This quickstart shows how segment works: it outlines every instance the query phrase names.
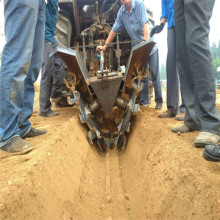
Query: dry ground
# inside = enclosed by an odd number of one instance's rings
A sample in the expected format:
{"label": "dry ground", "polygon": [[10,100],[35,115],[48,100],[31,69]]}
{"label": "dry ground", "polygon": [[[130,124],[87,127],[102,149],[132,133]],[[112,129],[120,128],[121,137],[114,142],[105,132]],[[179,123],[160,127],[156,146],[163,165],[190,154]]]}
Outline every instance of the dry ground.
{"label": "dry ground", "polygon": [[[179,135],[171,133],[171,127],[179,122],[174,119],[161,119],[157,117],[160,111],[155,111],[153,103],[150,108],[141,109],[141,113],[136,118],[133,124],[126,150],[120,153],[115,150],[109,151],[105,154],[99,153],[96,147],[88,144],[86,138],[86,128],[81,125],[78,118],[79,111],[77,107],[58,109],[60,116],[49,118],[38,117],[38,101],[36,97],[34,113],[31,120],[34,127],[47,129],[48,133],[39,137],[28,139],[33,145],[33,151],[26,155],[20,156],[10,156],[0,151],[0,219],[33,220],[57,220],[61,219],[68,220],[113,220],[172,219],[220,219],[220,163],[208,162],[202,158],[202,149],[194,148],[193,141],[199,132],[195,132]],[[220,109],[220,92],[218,92],[217,104]]]}

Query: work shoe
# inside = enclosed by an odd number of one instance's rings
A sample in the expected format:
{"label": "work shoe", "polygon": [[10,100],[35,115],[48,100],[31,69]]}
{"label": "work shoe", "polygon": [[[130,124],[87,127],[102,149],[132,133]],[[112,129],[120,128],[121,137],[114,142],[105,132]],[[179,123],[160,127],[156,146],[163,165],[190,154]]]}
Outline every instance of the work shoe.
{"label": "work shoe", "polygon": [[192,131],[187,125],[184,124],[180,126],[174,126],[172,129],[172,131],[176,133],[180,132],[181,133],[186,133]]}
{"label": "work shoe", "polygon": [[207,145],[211,145],[215,144],[219,141],[220,137],[219,135],[209,132],[206,132],[202,131],[195,140],[194,143],[195,146],[198,147],[203,147]]}
{"label": "work shoe", "polygon": [[182,112],[178,113],[175,117],[176,120],[179,121],[184,121],[185,113],[186,112]]}
{"label": "work shoe", "polygon": [[163,104],[161,103],[156,103],[155,109],[157,109],[162,110],[163,106]]}
{"label": "work shoe", "polygon": [[45,129],[38,129],[31,127],[31,128],[28,133],[23,136],[22,137],[22,138],[33,137],[45,134],[47,133]]}
{"label": "work shoe", "polygon": [[14,136],[16,137],[13,137],[9,140],[7,144],[6,144],[0,148],[1,150],[12,154],[15,155],[20,155],[25,154],[31,151],[32,149],[32,145],[28,142],[20,138],[19,136]]}
{"label": "work shoe", "polygon": [[45,117],[50,117],[59,115],[59,113],[51,110],[51,109],[47,112],[43,112],[39,113],[40,116]]}
{"label": "work shoe", "polygon": [[219,162],[220,160],[220,145],[206,145],[204,150],[203,151],[203,155],[205,159],[212,161]]}
{"label": "work shoe", "polygon": [[174,115],[172,111],[169,107],[169,109],[167,109],[167,111],[162,113],[157,117],[161,118],[168,118],[175,117],[175,113]]}

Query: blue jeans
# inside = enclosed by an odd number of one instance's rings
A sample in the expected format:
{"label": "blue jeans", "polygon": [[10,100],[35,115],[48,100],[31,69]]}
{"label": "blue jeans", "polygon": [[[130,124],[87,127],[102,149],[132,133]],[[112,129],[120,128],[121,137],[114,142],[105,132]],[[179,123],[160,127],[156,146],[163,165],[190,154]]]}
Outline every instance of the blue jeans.
{"label": "blue jeans", "polygon": [[[148,62],[149,68],[150,74],[151,72],[153,87],[154,85],[155,98],[155,102],[158,103],[163,103],[162,92],[160,79],[159,66],[159,59],[158,50],[156,50],[149,58]],[[149,79],[148,77],[142,80],[143,84],[143,89],[141,92],[141,104],[148,104],[150,103],[149,92]]]}
{"label": "blue jeans", "polygon": [[2,57],[2,61],[0,75],[0,147],[7,143],[10,138],[17,135],[22,136],[30,130],[31,126],[29,119],[33,112],[34,90],[34,83],[38,77],[42,61],[45,24],[45,0],[18,0],[14,1],[8,0],[4,0],[5,30],[6,43],[3,50]]}

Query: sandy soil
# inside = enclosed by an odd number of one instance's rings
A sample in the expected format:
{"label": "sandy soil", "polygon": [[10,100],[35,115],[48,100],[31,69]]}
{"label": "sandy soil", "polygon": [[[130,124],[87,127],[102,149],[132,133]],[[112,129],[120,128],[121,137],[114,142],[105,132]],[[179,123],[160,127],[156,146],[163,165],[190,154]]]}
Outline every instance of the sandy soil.
{"label": "sandy soil", "polygon": [[[120,153],[115,149],[104,154],[100,153],[96,147],[88,144],[86,138],[86,128],[80,124],[78,117],[79,112],[77,106],[69,108],[58,109],[60,116],[49,118],[38,117],[37,97],[36,99],[34,113],[31,120],[34,127],[47,129],[48,133],[40,137],[28,139],[33,146],[33,151],[26,155],[20,156],[10,156],[0,151],[0,219],[11,219],[22,220],[26,219],[53,220],[59,219],[70,220],[83,220],[146,219],[220,219],[220,163],[208,162],[202,158],[202,149],[194,148],[193,141],[199,132],[194,132],[181,135],[171,133],[171,126],[180,123],[172,119],[160,119],[156,116],[161,112],[154,109],[154,104],[149,108],[143,108],[133,123],[126,150]],[[220,109],[220,93],[217,102]]]}

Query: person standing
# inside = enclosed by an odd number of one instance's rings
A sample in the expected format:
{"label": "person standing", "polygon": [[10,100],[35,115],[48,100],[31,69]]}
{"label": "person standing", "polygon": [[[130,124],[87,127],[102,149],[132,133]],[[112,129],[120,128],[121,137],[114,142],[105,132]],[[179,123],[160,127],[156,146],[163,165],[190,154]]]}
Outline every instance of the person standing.
{"label": "person standing", "polygon": [[51,110],[51,104],[50,97],[53,102],[57,103],[67,92],[62,90],[64,78],[64,73],[65,65],[63,61],[56,53],[51,56],[51,52],[58,46],[58,44],[54,36],[56,30],[56,26],[58,9],[58,0],[48,0],[46,7],[46,14],[45,33],[45,37],[44,48],[42,68],[41,72],[40,91],[39,101],[40,109],[39,115],[43,117],[48,117],[55,116],[59,115],[59,113]]}
{"label": "person standing", "polygon": [[[154,87],[155,96],[155,100],[156,104],[155,108],[161,110],[163,106],[163,101],[161,85],[160,79],[159,64],[159,54],[157,45],[155,45],[150,54],[148,62],[149,70],[149,74],[151,74],[153,87]],[[146,78],[142,80],[143,84],[143,88],[141,92],[141,105],[146,106],[147,106],[150,104],[149,85],[149,77]],[[150,16],[148,16],[149,20],[149,30],[151,31],[153,27],[153,22],[154,24],[153,18]],[[154,40],[153,38],[150,39]]]}
{"label": "person standing", "polygon": [[[175,31],[174,10],[174,0],[162,0],[162,12],[161,16],[160,25],[155,26],[152,30],[151,33],[151,37],[155,34],[160,33],[163,29],[166,22],[168,23],[168,33],[167,42],[168,46],[167,61],[166,67],[167,77],[167,111],[159,115],[160,118],[167,118],[176,117],[177,120],[183,120],[184,116],[185,108],[183,98],[180,108],[179,107],[179,79],[176,60],[176,40]],[[176,115],[179,113],[180,111],[180,115]]]}
{"label": "person standing", "polygon": [[183,125],[171,128],[173,132],[179,132],[183,133],[196,130],[200,130],[199,136],[195,139],[194,144],[197,147],[204,147],[205,145],[216,144],[220,138],[220,115],[215,104],[216,99],[216,95],[214,75],[214,70],[211,55],[209,49],[209,34],[210,28],[209,23],[212,13],[215,0],[175,0],[174,9],[175,7],[176,34],[177,56],[177,60],[180,76],[180,80],[183,98],[185,102],[186,112]]}
{"label": "person standing", "polygon": [[34,83],[37,79],[39,74],[42,61],[42,56],[44,37],[45,15],[45,0],[15,0],[17,1],[4,0],[5,32],[6,42],[2,54],[2,59],[0,75],[0,149],[3,151],[14,154],[24,154],[32,150],[31,144],[22,138],[38,136],[45,133],[47,131],[33,128],[29,119],[33,112],[34,92]]}

